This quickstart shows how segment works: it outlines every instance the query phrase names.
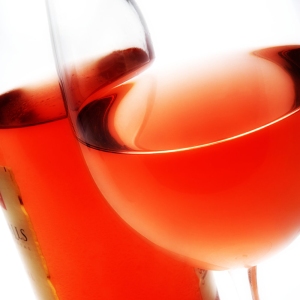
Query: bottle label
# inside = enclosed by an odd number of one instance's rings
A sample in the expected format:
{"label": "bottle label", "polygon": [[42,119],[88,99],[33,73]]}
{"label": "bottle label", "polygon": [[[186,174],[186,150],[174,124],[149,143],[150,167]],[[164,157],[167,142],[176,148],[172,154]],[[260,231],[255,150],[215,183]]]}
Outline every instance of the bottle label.
{"label": "bottle label", "polygon": [[12,173],[9,169],[0,166],[0,206],[1,206],[6,220],[13,236],[34,289],[38,299],[49,300],[57,300],[58,298],[51,282],[48,270],[44,258],[42,254],[34,231],[29,217],[24,207],[19,190]]}

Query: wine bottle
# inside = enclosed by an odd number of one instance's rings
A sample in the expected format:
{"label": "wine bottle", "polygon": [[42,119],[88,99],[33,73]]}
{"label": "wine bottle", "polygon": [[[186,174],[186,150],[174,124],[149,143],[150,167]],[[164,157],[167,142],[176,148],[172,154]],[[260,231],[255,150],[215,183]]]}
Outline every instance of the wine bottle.
{"label": "wine bottle", "polygon": [[[38,278],[43,277],[43,282],[49,291],[44,296],[45,288],[39,294],[41,299],[79,299],[150,299],[162,297],[168,299],[199,299],[199,291],[197,278],[194,269],[162,252],[131,230],[111,209],[97,189],[87,169],[67,118],[59,116],[57,120],[39,122],[43,109],[43,99],[48,99],[48,105],[53,99],[62,101],[58,84],[50,84],[40,87],[14,90],[0,96],[0,122],[2,127],[0,131],[1,149],[0,163],[2,166],[0,183],[1,205],[19,248],[24,253],[24,261],[29,260],[28,271],[36,284]],[[32,266],[32,260],[39,261],[40,270],[36,272]],[[43,284],[39,282],[35,288],[40,288]],[[40,108],[38,105],[30,107],[34,103],[41,103]]]}

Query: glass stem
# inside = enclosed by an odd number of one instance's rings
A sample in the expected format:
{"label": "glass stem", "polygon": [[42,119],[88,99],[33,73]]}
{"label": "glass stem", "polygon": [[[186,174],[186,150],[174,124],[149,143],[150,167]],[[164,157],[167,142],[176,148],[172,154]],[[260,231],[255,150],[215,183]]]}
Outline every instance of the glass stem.
{"label": "glass stem", "polygon": [[257,267],[255,266],[248,269],[248,275],[249,279],[250,287],[252,294],[252,296],[253,300],[260,300],[258,291],[257,274]]}
{"label": "glass stem", "polygon": [[200,269],[196,269],[196,273],[199,279],[199,284],[202,300],[260,300],[258,292],[257,277],[257,269],[255,266],[248,269],[237,269],[226,271],[213,271]]}

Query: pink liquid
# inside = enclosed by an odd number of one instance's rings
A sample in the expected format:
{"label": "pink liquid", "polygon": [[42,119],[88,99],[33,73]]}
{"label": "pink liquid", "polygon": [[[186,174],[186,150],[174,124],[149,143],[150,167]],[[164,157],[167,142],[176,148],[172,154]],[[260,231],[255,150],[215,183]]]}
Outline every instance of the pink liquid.
{"label": "pink liquid", "polygon": [[175,66],[167,70],[152,69],[113,89],[101,89],[86,100],[78,116],[77,129],[81,131],[79,138],[83,140],[82,151],[94,179],[107,201],[126,222],[153,243],[200,267],[219,269],[254,265],[285,246],[297,236],[300,226],[300,191],[299,187],[300,169],[300,151],[298,99],[299,88],[298,46],[272,48],[258,51],[254,54],[240,54],[207,64]]}
{"label": "pink liquid", "polygon": [[195,300],[201,299],[197,276],[193,268],[162,253],[147,243],[121,220],[109,206],[97,189],[86,167],[77,141],[66,118],[59,87],[55,81],[50,84],[11,91],[0,96],[0,164],[7,167],[12,171],[17,182],[25,209],[30,219],[49,272],[49,277],[60,300],[103,299],[107,300],[158,299],[188,299]]}

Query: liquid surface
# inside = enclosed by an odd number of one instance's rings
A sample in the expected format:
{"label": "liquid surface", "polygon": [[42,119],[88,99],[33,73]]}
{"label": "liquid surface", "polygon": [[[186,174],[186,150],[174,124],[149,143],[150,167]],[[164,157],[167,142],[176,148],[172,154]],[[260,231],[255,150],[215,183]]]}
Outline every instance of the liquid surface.
{"label": "liquid surface", "polygon": [[175,150],[203,145],[223,140],[246,133],[266,125],[282,117],[296,108],[298,103],[299,72],[297,62],[300,51],[296,45],[289,47],[277,47],[260,50],[250,53],[239,53],[221,58],[214,58],[208,62],[193,62],[189,64],[172,66],[168,68],[156,66],[152,67],[131,80],[112,89],[100,89],[94,94],[87,98],[79,113],[77,121],[77,129],[80,140],[92,147],[108,151],[121,152],[134,152]]}
{"label": "liquid surface", "polygon": [[61,119],[66,117],[66,112],[64,104],[61,97],[60,88],[58,82],[54,80],[48,80],[50,81],[42,85],[39,84],[12,90],[0,95],[0,128],[5,128],[22,127],[44,123],[55,120]]}
{"label": "liquid surface", "polygon": [[204,268],[220,269],[255,265],[265,258],[286,246],[299,233],[300,195],[298,180],[300,175],[299,102],[299,46],[289,46],[260,50],[251,54],[247,53],[217,61],[201,69],[184,66],[163,71],[153,69],[109,91],[100,90],[86,100],[79,113],[77,127],[82,144],[81,148],[92,175],[100,190],[113,208],[127,223],[152,242],[194,265]]}

